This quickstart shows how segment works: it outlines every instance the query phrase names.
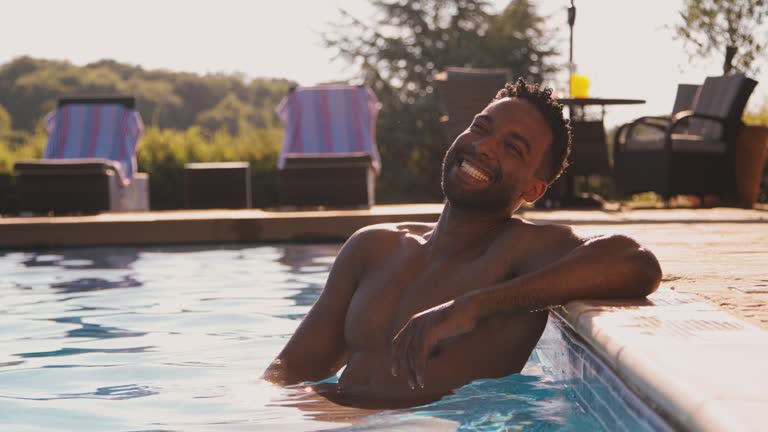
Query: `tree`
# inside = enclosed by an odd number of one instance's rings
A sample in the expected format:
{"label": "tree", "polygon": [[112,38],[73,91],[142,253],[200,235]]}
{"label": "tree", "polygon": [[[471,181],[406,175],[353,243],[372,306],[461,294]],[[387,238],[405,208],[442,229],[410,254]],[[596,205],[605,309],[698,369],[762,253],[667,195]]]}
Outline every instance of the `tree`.
{"label": "tree", "polygon": [[484,42],[486,48],[475,53],[478,57],[474,63],[476,67],[504,67],[510,69],[511,76],[521,76],[535,82],[540,82],[547,76],[556,72],[558,68],[548,62],[549,58],[556,56],[558,52],[551,43],[551,34],[547,34],[545,26],[545,19],[537,14],[534,6],[529,0],[517,0],[509,3],[502,13],[491,17],[491,23]]}
{"label": "tree", "polygon": [[0,134],[10,132],[12,128],[12,119],[10,113],[0,104]]}
{"label": "tree", "polygon": [[758,72],[754,61],[764,48],[767,31],[763,24],[768,11],[768,3],[764,0],[685,0],[680,16],[681,20],[675,27],[677,37],[692,45],[691,58],[698,56],[707,57],[714,51],[724,54],[723,71],[725,75],[734,68],[745,72]]}
{"label": "tree", "polygon": [[556,53],[544,36],[543,21],[529,0],[512,0],[502,14],[495,15],[489,12],[489,2],[481,0],[371,0],[377,16],[369,23],[341,11],[341,22],[334,26],[334,31],[324,35],[326,45],[337,50],[337,55],[358,69],[363,82],[372,88],[382,104],[377,127],[377,138],[382,158],[383,171],[379,181],[382,200],[439,200],[440,160],[448,144],[439,125],[439,107],[432,78],[447,67],[507,68],[513,76],[521,76],[537,81],[554,70],[548,60]]}
{"label": "tree", "polygon": [[219,129],[225,129],[230,135],[236,135],[248,127],[249,122],[249,118],[255,116],[255,110],[250,106],[244,103],[234,94],[231,93],[226,96],[214,107],[197,115],[196,123],[211,131]]}
{"label": "tree", "polygon": [[[282,79],[257,79],[246,81],[244,76],[236,74],[211,74],[202,76],[197,74],[159,70],[145,70],[139,66],[130,65],[106,59],[82,66],[77,66],[67,62],[20,57],[0,66],[0,102],[9,112],[17,129],[32,132],[45,114],[55,107],[56,99],[62,96],[73,94],[107,94],[126,93],[136,97],[137,107],[145,122],[162,128],[185,129],[195,125],[201,114],[235,101],[227,96],[231,95],[249,107],[250,112],[243,127],[267,128],[279,126],[275,113],[276,106],[295,83]],[[233,131],[231,118],[219,116],[221,123],[216,123],[216,116],[204,116],[207,128],[215,130],[223,127]]]}

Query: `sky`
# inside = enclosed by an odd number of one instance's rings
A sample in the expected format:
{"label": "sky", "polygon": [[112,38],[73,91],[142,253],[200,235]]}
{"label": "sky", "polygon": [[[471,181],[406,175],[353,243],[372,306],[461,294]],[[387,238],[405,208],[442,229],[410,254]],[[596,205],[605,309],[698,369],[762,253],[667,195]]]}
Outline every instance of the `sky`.
{"label": "sky", "polygon": [[[293,79],[302,86],[354,77],[355,71],[343,62],[333,60],[333,52],[322,45],[321,33],[334,29],[333,23],[339,21],[339,8],[365,20],[374,12],[367,0],[136,0],[127,3],[109,0],[4,0],[0,30],[0,65],[22,55],[68,61],[80,65],[107,58],[152,69],[159,68],[200,73],[243,73],[247,78],[274,77]],[[721,74],[722,61],[719,55],[709,61],[690,61],[681,42],[674,39],[672,29],[683,0],[575,0],[577,15],[574,31],[574,58],[578,71],[590,78],[590,96],[645,99],[645,105],[608,106],[605,121],[609,127],[642,115],[670,113],[676,87],[680,82],[701,83],[705,77]],[[562,55],[556,61],[566,64],[568,52],[567,0],[532,0],[540,14],[547,17],[547,27]],[[768,103],[768,62],[764,57],[760,75],[752,77],[760,81],[747,109],[757,109]],[[568,78],[565,72],[544,83],[562,91]],[[489,0],[495,12],[508,5],[508,0]]]}

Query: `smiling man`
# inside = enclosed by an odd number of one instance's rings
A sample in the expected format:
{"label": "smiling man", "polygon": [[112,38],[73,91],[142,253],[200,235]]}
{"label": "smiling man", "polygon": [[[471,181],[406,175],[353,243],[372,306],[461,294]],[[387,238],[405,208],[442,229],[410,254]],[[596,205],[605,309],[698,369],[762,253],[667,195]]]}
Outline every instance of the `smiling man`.
{"label": "smiling man", "polygon": [[662,272],[654,255],[631,239],[623,236],[578,237],[569,227],[558,225],[536,225],[511,215],[523,202],[534,203],[563,171],[570,148],[570,128],[550,90],[520,81],[507,84],[450,147],[444,159],[442,185],[447,202],[437,224],[407,223],[369,226],[353,234],[338,254],[323,292],[288,343],[264,374],[265,379],[285,385],[325,379],[346,366],[337,383],[323,388],[323,396],[346,405],[385,408],[429,403],[476,379],[501,377],[521,371],[545,326],[548,308],[574,299],[643,297],[656,290]]}

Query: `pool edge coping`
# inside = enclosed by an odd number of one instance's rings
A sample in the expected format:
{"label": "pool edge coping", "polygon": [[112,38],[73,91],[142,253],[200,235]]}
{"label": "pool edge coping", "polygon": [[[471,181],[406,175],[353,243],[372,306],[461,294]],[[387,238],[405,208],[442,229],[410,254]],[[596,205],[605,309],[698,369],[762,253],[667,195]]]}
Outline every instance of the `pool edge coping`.
{"label": "pool edge coping", "polygon": [[[757,426],[768,423],[768,375],[756,366],[768,363],[768,332],[752,324],[733,316],[711,304],[696,301],[685,295],[663,288],[646,300],[625,302],[619,301],[598,302],[592,301],[576,301],[570,302],[554,311],[616,372],[618,376],[673,425],[694,431],[752,430]],[[734,369],[725,367],[719,360],[739,354],[751,354],[751,359],[746,366]]]}
{"label": "pool edge coping", "polygon": [[[105,213],[87,216],[49,216],[0,218],[0,249],[20,248],[94,247],[109,245],[146,245],[227,242],[239,243],[330,240],[343,241],[356,230],[372,224],[404,222],[436,222],[443,208],[443,204],[378,205],[367,209],[306,210],[268,210],[252,209],[230,210],[225,209]],[[578,211],[546,211],[522,209],[516,215],[533,223],[546,224],[560,223],[573,226],[596,225],[606,226],[656,224],[768,223],[768,211],[759,210],[727,209],[696,210],[676,209],[663,212],[647,210],[620,211],[616,212],[588,210]]]}

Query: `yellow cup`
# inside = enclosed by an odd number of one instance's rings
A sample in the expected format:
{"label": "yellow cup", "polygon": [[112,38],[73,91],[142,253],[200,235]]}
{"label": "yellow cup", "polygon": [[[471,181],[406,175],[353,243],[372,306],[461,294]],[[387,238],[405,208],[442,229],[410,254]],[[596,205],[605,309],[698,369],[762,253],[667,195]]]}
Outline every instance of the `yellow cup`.
{"label": "yellow cup", "polygon": [[572,74],[570,82],[570,90],[572,98],[588,98],[588,90],[590,84],[589,79],[586,75]]}

